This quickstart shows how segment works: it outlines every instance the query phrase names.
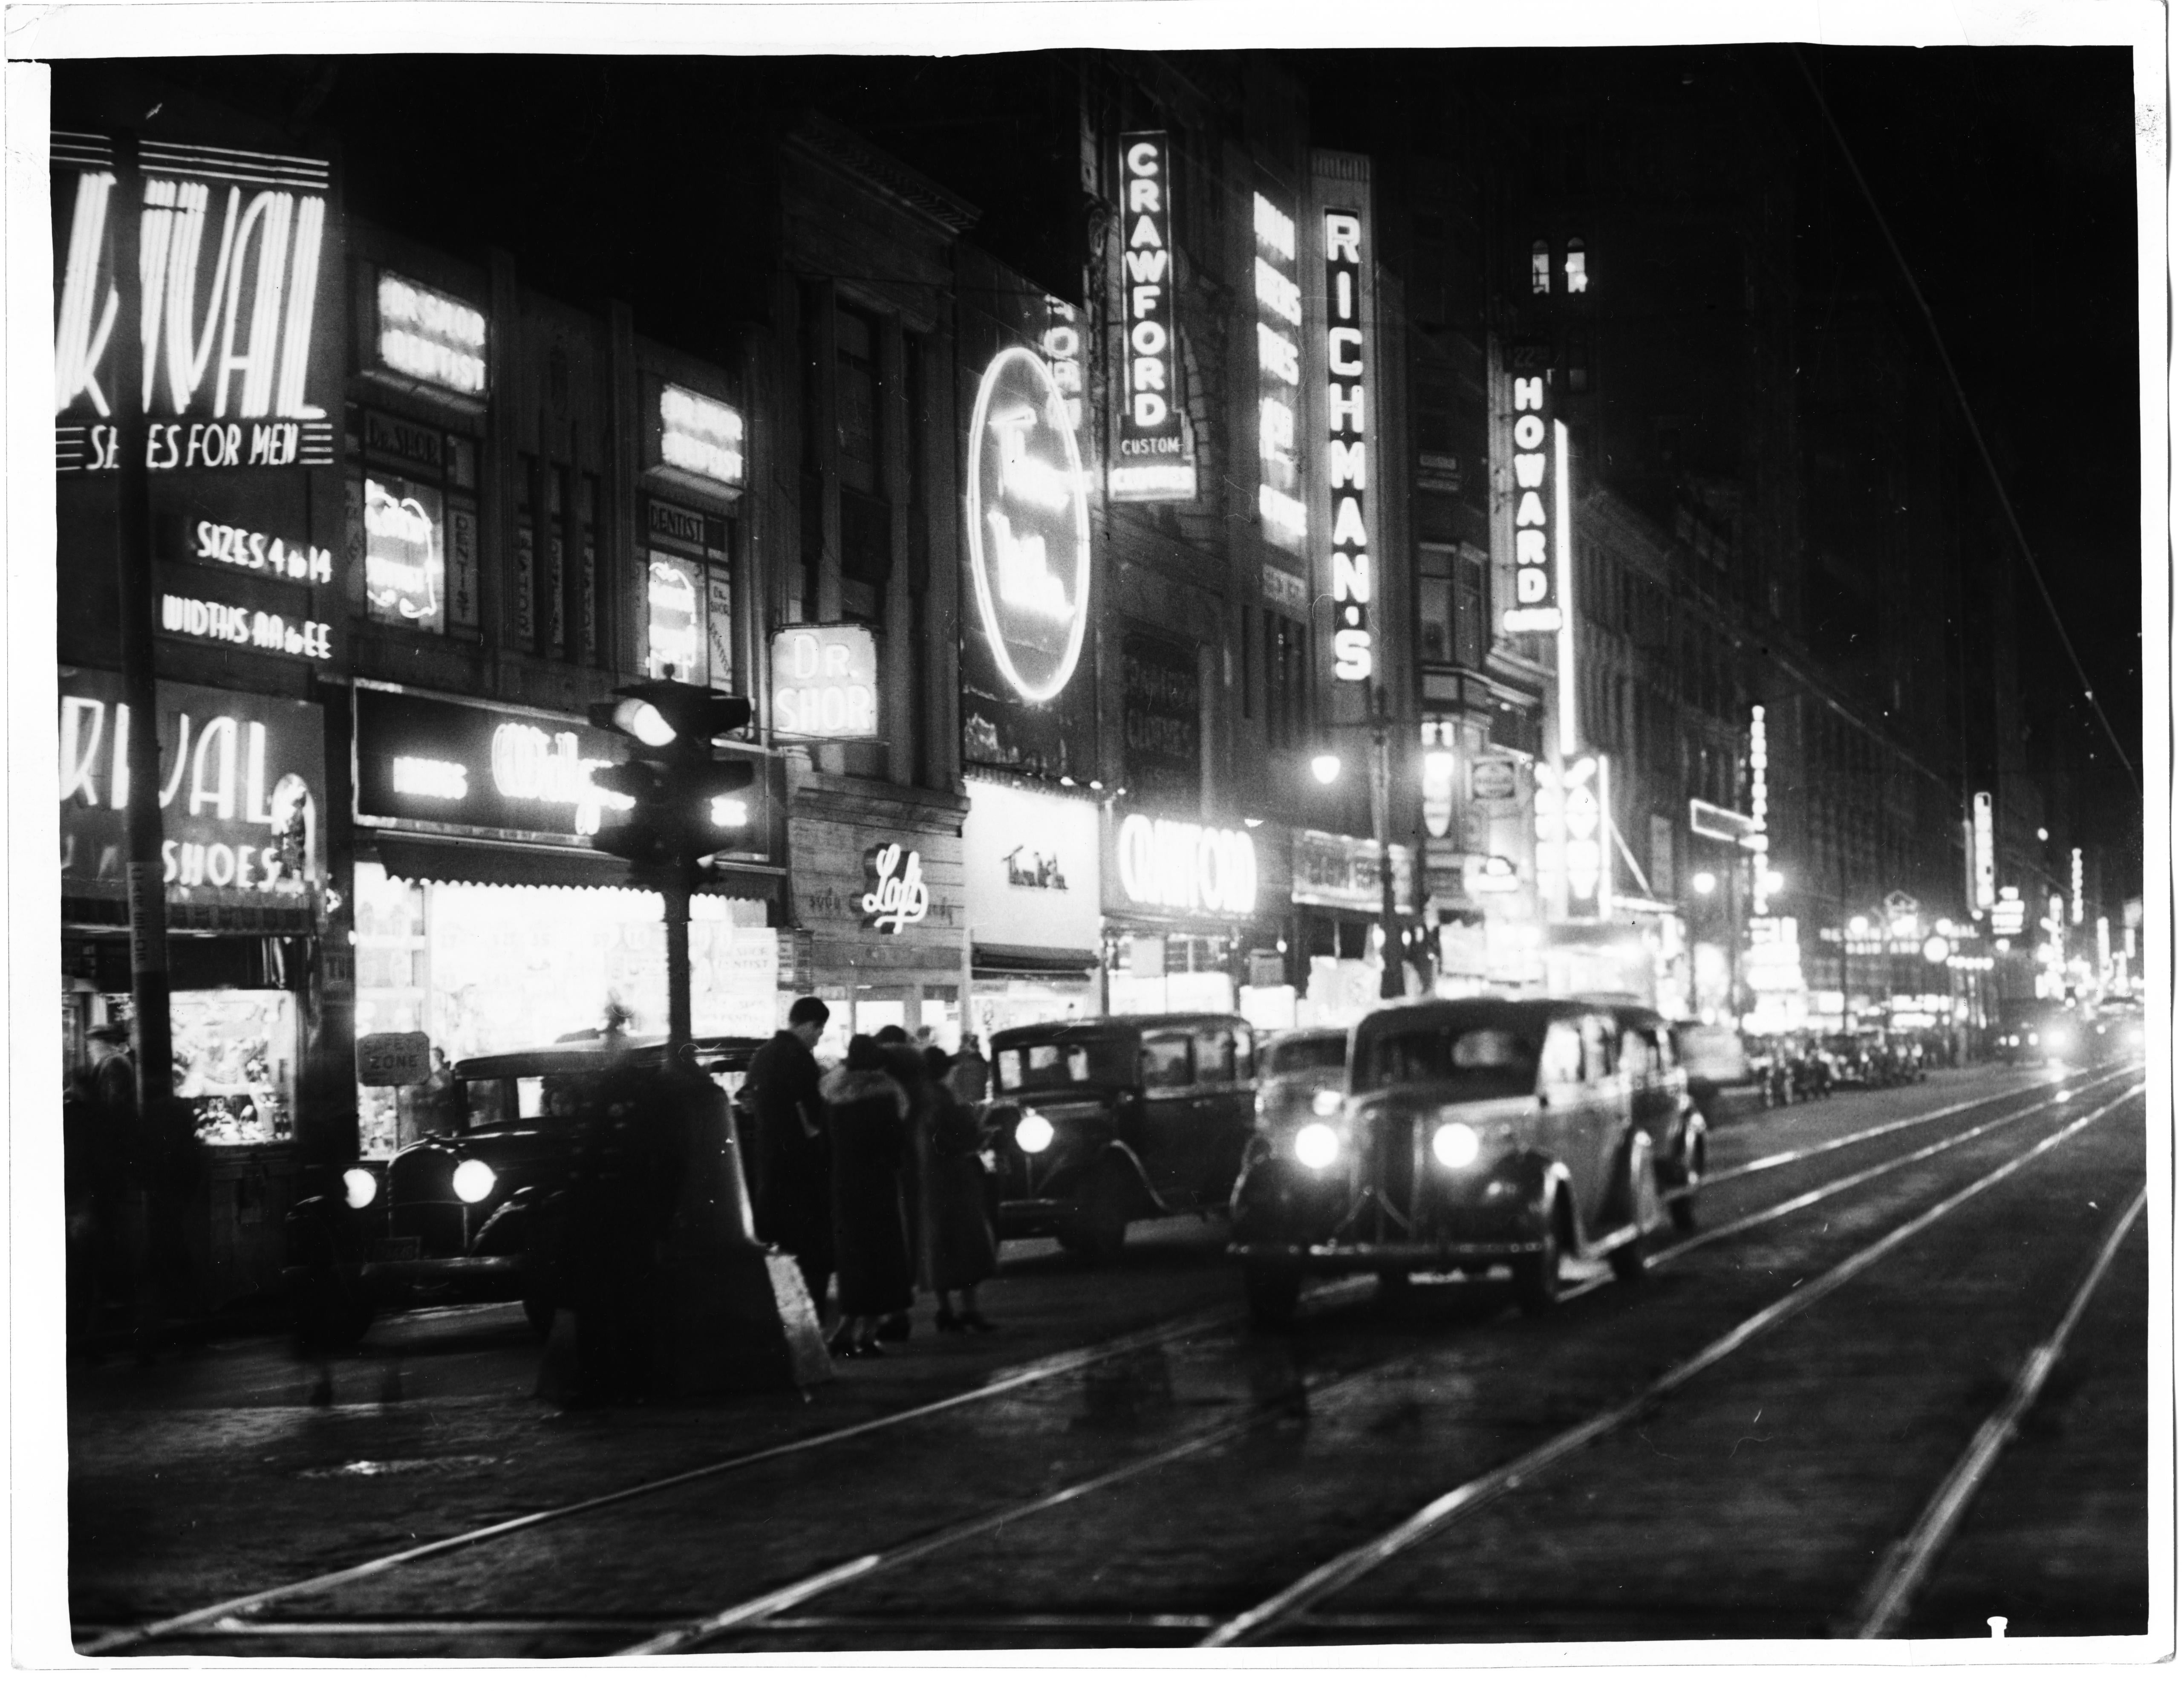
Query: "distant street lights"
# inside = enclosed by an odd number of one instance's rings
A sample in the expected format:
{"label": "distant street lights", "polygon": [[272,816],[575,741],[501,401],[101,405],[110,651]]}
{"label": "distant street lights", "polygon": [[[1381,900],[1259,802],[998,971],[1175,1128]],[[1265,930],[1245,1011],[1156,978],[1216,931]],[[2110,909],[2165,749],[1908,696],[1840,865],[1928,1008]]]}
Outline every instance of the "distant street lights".
{"label": "distant street lights", "polygon": [[[1380,895],[1381,959],[1380,997],[1398,998],[1405,993],[1401,953],[1396,926],[1391,847],[1390,842],[1390,820],[1387,703],[1384,687],[1374,690],[1370,728],[1373,744],[1371,801],[1372,828],[1379,849]],[[1309,768],[1315,780],[1323,786],[1333,784],[1343,770],[1339,755],[1321,751],[1312,757]]]}

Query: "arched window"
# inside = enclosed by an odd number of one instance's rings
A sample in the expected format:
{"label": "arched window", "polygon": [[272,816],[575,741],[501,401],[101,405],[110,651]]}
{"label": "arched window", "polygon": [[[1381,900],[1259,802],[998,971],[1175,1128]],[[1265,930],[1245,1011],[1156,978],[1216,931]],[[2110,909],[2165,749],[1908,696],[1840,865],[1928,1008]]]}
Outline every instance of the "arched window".
{"label": "arched window", "polygon": [[1551,288],[1551,266],[1549,246],[1543,238],[1533,243],[1531,260],[1531,290],[1534,294],[1547,294]]}
{"label": "arched window", "polygon": [[1568,241],[1565,261],[1566,285],[1569,294],[1585,293],[1588,285],[1585,245],[1582,237],[1572,237]]}

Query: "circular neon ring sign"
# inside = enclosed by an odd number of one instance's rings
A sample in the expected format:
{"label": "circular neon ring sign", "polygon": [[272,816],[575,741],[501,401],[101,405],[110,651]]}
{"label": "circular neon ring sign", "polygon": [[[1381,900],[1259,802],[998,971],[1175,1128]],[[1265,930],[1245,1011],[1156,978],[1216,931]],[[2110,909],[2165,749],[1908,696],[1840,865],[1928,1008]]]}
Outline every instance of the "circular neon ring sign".
{"label": "circular neon ring sign", "polygon": [[1028,348],[1012,347],[1000,353],[985,370],[972,411],[967,457],[967,513],[972,576],[987,641],[1003,678],[1022,701],[1033,705],[1053,699],[1071,679],[1082,650],[1089,612],[1090,537],[1082,463],[1061,393],[1045,361]]}

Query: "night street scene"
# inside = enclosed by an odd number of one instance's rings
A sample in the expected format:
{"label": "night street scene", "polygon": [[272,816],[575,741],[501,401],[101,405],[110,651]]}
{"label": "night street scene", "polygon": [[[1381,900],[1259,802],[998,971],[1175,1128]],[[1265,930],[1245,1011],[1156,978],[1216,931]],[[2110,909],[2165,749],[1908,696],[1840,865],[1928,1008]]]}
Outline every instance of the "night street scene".
{"label": "night street scene", "polygon": [[[14,567],[57,638],[56,746],[24,731],[18,812],[58,796],[61,1071],[47,1123],[47,1264],[56,1443],[50,1586],[57,1664],[945,1655],[1234,1664],[1223,1651],[1423,1645],[1434,1662],[1639,1645],[1824,1662],[1893,1639],[1897,1660],[2154,1662],[2174,1654],[2168,1120],[2168,843],[2143,812],[2168,793],[2165,653],[2160,461],[2162,49],[2125,45],[968,51],[950,57],[352,54],[52,60],[49,88],[53,561]],[[53,1077],[44,970],[16,1017],[20,1075]]]}

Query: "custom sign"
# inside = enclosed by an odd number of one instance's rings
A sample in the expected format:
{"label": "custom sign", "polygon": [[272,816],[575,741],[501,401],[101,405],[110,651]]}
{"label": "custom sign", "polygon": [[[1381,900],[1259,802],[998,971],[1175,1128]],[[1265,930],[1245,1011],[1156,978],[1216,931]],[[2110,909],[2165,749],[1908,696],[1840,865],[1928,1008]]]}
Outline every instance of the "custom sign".
{"label": "custom sign", "polygon": [[787,627],[775,632],[772,643],[774,734],[783,739],[847,741],[878,738],[877,648],[872,630],[858,625]]}
{"label": "custom sign", "polygon": [[1123,637],[1123,723],[1125,770],[1132,792],[1184,797],[1195,808],[1201,786],[1201,706],[1198,654],[1194,647],[1133,631]]}
{"label": "custom sign", "polygon": [[1535,767],[1535,862],[1541,899],[1552,917],[1574,920],[1609,919],[1613,913],[1613,870],[1608,860],[1607,843],[1611,827],[1608,808],[1608,766],[1605,755],[1580,756],[1565,765]]}
{"label": "custom sign", "polygon": [[1329,209],[1323,216],[1325,261],[1329,504],[1329,584],[1335,628],[1332,641],[1334,678],[1344,682],[1364,682],[1373,674],[1373,643],[1368,620],[1374,586],[1368,520],[1368,414],[1364,316],[1363,219],[1355,210]]}
{"label": "custom sign", "polygon": [[[325,812],[323,714],[316,705],[162,681],[155,687],[163,772],[145,780],[157,786],[162,812],[164,880],[180,900],[308,918],[323,879],[320,840]],[[128,766],[130,715],[119,677],[81,667],[63,674],[58,702],[58,790],[64,893],[119,898],[124,896],[127,862],[125,811],[136,777]]]}
{"label": "custom sign", "polygon": [[1557,526],[1566,489],[1566,435],[1551,414],[1546,371],[1512,372],[1509,453],[1517,502],[1513,520],[1513,605],[1503,615],[1503,628],[1510,633],[1558,632],[1563,622],[1558,564],[1550,555],[1550,527]]}
{"label": "custom sign", "polygon": [[1110,499],[1126,501],[1189,499],[1195,495],[1195,467],[1185,432],[1174,339],[1173,267],[1171,247],[1171,184],[1167,138],[1164,131],[1123,132],[1121,150],[1123,360],[1115,456],[1107,476]]}
{"label": "custom sign", "polygon": [[1303,312],[1295,218],[1262,193],[1253,195],[1253,298],[1255,302],[1260,471],[1257,506],[1264,539],[1277,549],[1300,554],[1304,550],[1308,514],[1302,491],[1299,411]]}
{"label": "custom sign", "polygon": [[406,379],[460,400],[482,399],[488,390],[488,320],[481,309],[392,271],[380,271],[372,299],[376,319],[370,345],[379,376]]}
{"label": "custom sign", "polygon": [[1975,917],[1992,909],[1996,901],[1996,876],[1992,794],[1982,791],[1974,794],[1971,840],[1971,879],[1969,902]]}
{"label": "custom sign", "polygon": [[1090,539],[1082,466],[1063,399],[1047,364],[1027,348],[1006,349],[988,366],[972,414],[967,499],[970,569],[986,644],[1003,679],[1022,702],[1043,703],[1061,692],[1074,673],[1084,642],[1089,603]]}
{"label": "custom sign", "polygon": [[[55,277],[54,390],[58,472],[112,472],[123,450],[112,422],[118,335],[140,339],[145,439],[136,452],[152,472],[245,471],[332,464],[332,409],[340,394],[337,360],[319,310],[332,257],[326,252],[330,169],[324,159],[143,138],[134,182],[120,183],[110,137],[58,130],[52,136]],[[115,223],[133,213],[138,221],[136,276],[118,277],[114,266]]]}
{"label": "custom sign", "polygon": [[1115,907],[1181,912],[1201,915],[1245,916],[1256,911],[1258,881],[1256,848],[1249,831],[1132,812],[1116,821],[1112,856]]}
{"label": "custom sign", "polygon": [[646,471],[716,494],[741,490],[744,482],[744,423],[741,413],[730,405],[671,383],[661,382],[656,386],[652,424],[653,457]]}
{"label": "custom sign", "polygon": [[1750,813],[1753,829],[1742,842],[1752,851],[1752,912],[1756,918],[1767,915],[1769,756],[1764,706],[1754,705],[1751,711],[1748,762]]}
{"label": "custom sign", "polygon": [[961,829],[969,926],[974,940],[988,944],[1095,948],[1100,935],[1100,812],[1090,801],[967,777],[970,806]]}
{"label": "custom sign", "polygon": [[355,1041],[358,1083],[364,1086],[411,1086],[426,1081],[431,1074],[429,1035],[420,1030],[359,1035]]}
{"label": "custom sign", "polygon": [[863,915],[871,926],[878,931],[900,933],[907,924],[924,918],[930,907],[930,894],[923,877],[920,854],[895,842],[875,846],[866,853],[865,862],[870,885],[860,901]]}

